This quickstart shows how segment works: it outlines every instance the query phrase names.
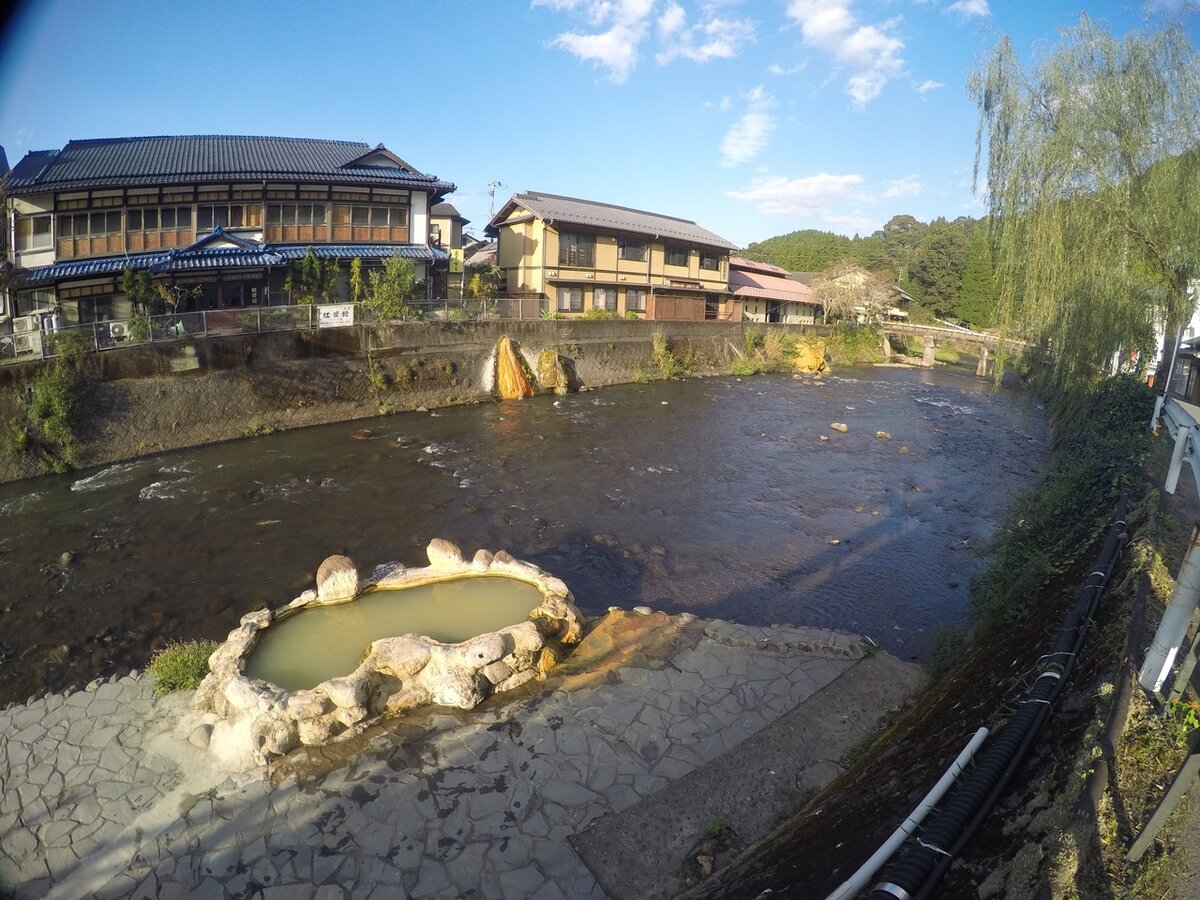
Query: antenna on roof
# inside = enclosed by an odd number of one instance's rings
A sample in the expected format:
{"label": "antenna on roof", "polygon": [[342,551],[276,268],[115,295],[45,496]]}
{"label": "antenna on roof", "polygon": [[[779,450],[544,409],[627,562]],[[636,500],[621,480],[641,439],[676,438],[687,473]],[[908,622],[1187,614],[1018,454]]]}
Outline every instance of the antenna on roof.
{"label": "antenna on roof", "polygon": [[496,188],[506,186],[498,181],[492,181],[488,183],[490,200],[489,211],[489,219],[495,216],[494,201]]}

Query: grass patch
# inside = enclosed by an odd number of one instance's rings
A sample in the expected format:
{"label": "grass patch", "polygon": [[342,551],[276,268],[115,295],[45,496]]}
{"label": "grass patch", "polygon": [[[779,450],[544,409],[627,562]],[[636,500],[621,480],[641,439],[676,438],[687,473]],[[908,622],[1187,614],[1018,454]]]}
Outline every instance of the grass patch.
{"label": "grass patch", "polygon": [[209,671],[208,659],[218,646],[212,641],[185,641],[171,644],[156,653],[146,669],[153,678],[153,690],[157,697],[176,691],[196,689]]}
{"label": "grass patch", "polygon": [[838,324],[827,337],[827,349],[833,366],[879,362],[883,361],[882,344],[882,333],[878,328],[846,324]]}
{"label": "grass patch", "polygon": [[1050,469],[1034,487],[1019,496],[991,544],[991,562],[972,582],[971,609],[977,623],[985,629],[1024,619],[1033,612],[1040,594],[1057,578],[1069,572],[1106,526],[1121,488],[1132,483],[1144,465],[1152,443],[1146,426],[1153,404],[1153,392],[1133,376],[1118,376],[1102,382],[1086,399],[1085,407],[1055,439],[1057,449]]}

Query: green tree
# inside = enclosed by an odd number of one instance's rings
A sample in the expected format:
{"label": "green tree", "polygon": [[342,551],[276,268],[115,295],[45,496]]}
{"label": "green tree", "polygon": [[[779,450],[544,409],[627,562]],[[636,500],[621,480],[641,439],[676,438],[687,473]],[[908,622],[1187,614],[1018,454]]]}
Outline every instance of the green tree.
{"label": "green tree", "polygon": [[969,89],[980,111],[975,172],[984,163],[999,286],[999,319],[1004,331],[1021,335],[1052,351],[1045,386],[1063,411],[1107,368],[1117,352],[1144,348],[1153,326],[1166,326],[1167,346],[1192,310],[1186,283],[1197,274],[1200,244],[1200,156],[1200,69],[1183,27],[1177,21],[1151,34],[1132,32],[1119,42],[1084,16],[1076,27],[1065,30],[1063,43],[1030,73],[1022,69],[1009,38],[1003,39],[971,77]]}
{"label": "green tree", "polygon": [[356,303],[361,302],[365,294],[365,284],[362,275],[362,260],[358,257],[354,257],[350,263],[349,280],[350,300]]}
{"label": "green tree", "polygon": [[498,295],[503,276],[502,271],[495,265],[476,265],[467,267],[467,272],[469,273],[468,292],[473,299],[492,299]]}
{"label": "green tree", "polygon": [[969,252],[969,243],[963,228],[939,218],[929,225],[919,244],[913,249],[906,287],[917,300],[940,316],[950,315],[958,304],[963,274]]}
{"label": "green tree", "polygon": [[334,302],[338,299],[337,284],[338,265],[335,259],[320,260],[313,247],[309,245],[301,261],[289,263],[288,269],[284,282],[284,288],[292,297],[295,302],[302,304],[311,304],[321,302]]}
{"label": "green tree", "polygon": [[990,247],[985,232],[979,229],[971,240],[970,253],[963,272],[958,304],[954,311],[957,318],[977,329],[992,327],[995,323],[997,299],[997,291]]}
{"label": "green tree", "polygon": [[369,272],[369,288],[363,305],[377,314],[379,318],[386,320],[412,320],[421,318],[420,310],[411,304],[416,292],[415,267],[412,261],[399,256],[391,256],[386,259],[382,268]]}

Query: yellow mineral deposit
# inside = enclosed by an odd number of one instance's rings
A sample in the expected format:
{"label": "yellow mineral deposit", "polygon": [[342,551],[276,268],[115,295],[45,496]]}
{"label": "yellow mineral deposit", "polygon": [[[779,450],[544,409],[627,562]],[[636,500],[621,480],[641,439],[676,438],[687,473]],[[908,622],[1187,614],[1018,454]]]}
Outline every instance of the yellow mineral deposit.
{"label": "yellow mineral deposit", "polygon": [[826,375],[830,373],[830,369],[826,359],[826,346],[824,341],[818,339],[801,341],[796,344],[795,368],[798,372],[819,375]]}
{"label": "yellow mineral deposit", "polygon": [[496,352],[496,389],[501,399],[519,399],[533,396],[533,390],[520,359],[509,337],[505,336],[498,341]]}

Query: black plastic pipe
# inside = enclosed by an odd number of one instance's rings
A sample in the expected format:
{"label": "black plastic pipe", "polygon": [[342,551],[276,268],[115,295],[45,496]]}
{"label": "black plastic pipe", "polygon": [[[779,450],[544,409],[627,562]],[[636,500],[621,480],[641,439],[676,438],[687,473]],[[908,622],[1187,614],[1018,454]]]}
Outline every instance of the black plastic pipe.
{"label": "black plastic pipe", "polygon": [[869,900],[919,900],[927,898],[963,848],[974,835],[1002,793],[1044,723],[1070,675],[1119,552],[1125,524],[1126,495],[1122,491],[1115,520],[1110,527],[1092,571],[1078,593],[1074,605],[1062,623],[1051,652],[1039,658],[1042,669],[1017,711],[977,758],[974,769],[913,845],[872,890]]}

